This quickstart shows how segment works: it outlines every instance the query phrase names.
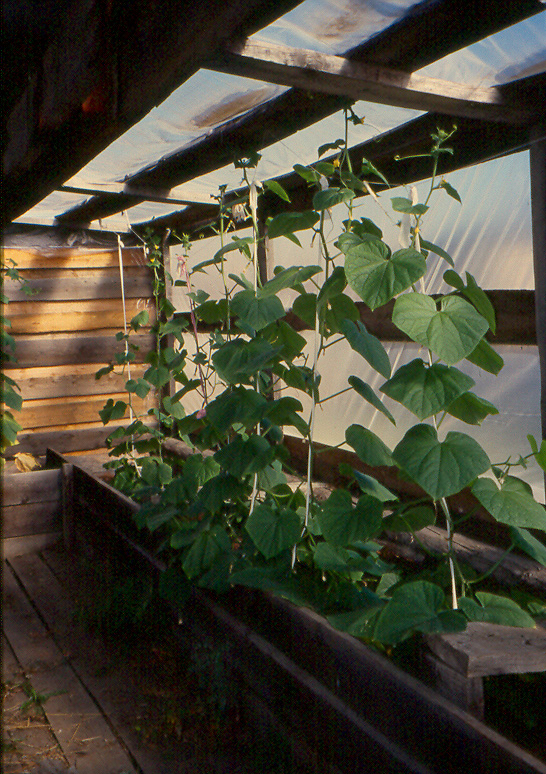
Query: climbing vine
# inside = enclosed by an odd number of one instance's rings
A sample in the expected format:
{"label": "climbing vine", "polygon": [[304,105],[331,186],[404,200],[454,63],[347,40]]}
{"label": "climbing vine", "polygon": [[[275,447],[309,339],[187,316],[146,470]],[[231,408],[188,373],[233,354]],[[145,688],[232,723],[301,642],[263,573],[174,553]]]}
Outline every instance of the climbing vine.
{"label": "climbing vine", "polygon": [[[358,170],[353,168],[346,138],[320,147],[316,163],[293,167],[314,192],[311,208],[302,212],[286,211],[267,219],[267,238],[286,237],[299,246],[298,232],[310,232],[320,248],[316,265],[277,266],[272,277],[263,276],[256,253],[262,239],[257,216],[259,199],[265,192],[289,203],[289,195],[277,181],[252,182],[249,172],[259,161],[257,153],[237,162],[250,194],[246,200],[226,203],[225,189],[218,195],[220,249],[204,262],[193,263],[187,238],[176,284],[184,287],[191,312],[178,315],[164,293],[169,277],[162,274],[161,237],[148,233],[147,251],[156,282],[156,346],[147,356],[148,368],[141,378],[127,380],[128,396],[157,392],[158,407],[110,435],[117,484],[144,503],[136,517],[138,526],[158,538],[157,545],[170,564],[161,584],[165,595],[179,595],[192,584],[222,592],[234,585],[262,588],[321,611],[338,628],[380,644],[395,645],[414,633],[462,630],[470,619],[527,627],[544,607],[535,599],[518,600],[489,591],[482,578],[458,562],[452,543],[458,523],[447,500],[467,487],[492,518],[508,527],[512,544],[546,565],[546,547],[530,530],[546,530],[546,513],[514,468],[534,461],[546,470],[546,446],[531,439],[528,455],[498,463],[464,429],[464,425],[479,425],[498,409],[472,391],[475,381],[456,365],[466,361],[497,375],[503,362],[485,338],[495,327],[495,313],[487,296],[470,273],[460,276],[448,252],[426,239],[426,214],[436,196],[447,195],[460,202],[458,191],[436,173],[441,154],[452,152],[448,144],[454,132],[440,129],[432,136],[430,185],[422,202],[413,188],[389,201],[399,230],[399,247],[391,249],[373,219],[355,216],[354,198],[362,192],[376,198],[375,187],[389,185],[381,172],[365,159]],[[387,401],[399,403],[418,420],[392,450],[368,428],[356,423],[346,428],[345,441],[367,467],[390,466],[419,487],[423,496],[411,501],[400,497],[374,478],[346,465],[342,471],[347,482],[321,501],[313,494],[314,411],[333,396],[323,394],[319,366],[326,351],[345,342],[360,356],[362,367],[348,376],[346,388],[395,423]],[[384,559],[378,539],[385,529],[414,533],[441,520],[447,527],[448,551],[425,577]],[[384,345],[363,324],[355,296],[372,311],[392,301],[392,323],[419,347],[419,356],[394,370]],[[292,428],[308,442],[309,454],[307,480],[295,480],[283,438],[284,428]],[[433,297],[425,292],[424,277],[429,266],[444,263],[443,279],[450,291]],[[346,208],[343,229],[333,244],[326,237],[326,222],[333,207]],[[169,435],[183,440],[189,449],[184,459],[165,456],[165,440]],[[291,312],[312,331],[311,344],[287,321],[286,292],[291,292]],[[128,402],[109,400],[101,414],[104,423],[124,415]],[[120,334],[127,347],[114,366],[125,368],[135,356],[130,333]],[[229,270],[230,251],[244,255],[248,267],[237,275]],[[212,298],[206,290],[210,271],[221,277],[222,292]],[[234,230],[234,217],[245,219],[253,234],[241,238]],[[460,420],[463,429],[444,433],[442,425],[447,415]],[[129,325],[133,332],[149,321],[143,311]],[[377,392],[366,376],[375,371],[384,380]],[[184,407],[193,392],[200,407],[188,414]],[[167,394],[164,389],[171,381],[176,387]],[[331,149],[334,157],[320,160]]]}

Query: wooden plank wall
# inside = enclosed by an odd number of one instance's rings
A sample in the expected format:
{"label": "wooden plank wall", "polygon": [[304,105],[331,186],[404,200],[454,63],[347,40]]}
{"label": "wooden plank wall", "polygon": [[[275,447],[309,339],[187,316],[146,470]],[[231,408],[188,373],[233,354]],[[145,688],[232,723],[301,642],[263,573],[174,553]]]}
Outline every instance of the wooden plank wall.
{"label": "wooden plank wall", "polygon": [[[125,400],[124,384],[127,377],[111,374],[97,381],[94,373],[113,358],[115,352],[123,351],[123,343],[116,341],[115,334],[124,329],[124,321],[118,251],[61,248],[56,250],[5,249],[5,261],[13,260],[29,287],[38,291],[35,295],[26,295],[16,281],[5,279],[5,292],[9,300],[5,313],[11,322],[11,332],[16,342],[17,364],[5,363],[6,371],[21,387],[23,407],[15,416],[23,428],[18,437],[19,443],[7,450],[7,456],[23,451],[41,456],[49,446],[64,452],[88,451],[103,447],[106,435],[118,425],[129,424],[129,416],[114,425],[103,426],[98,413],[108,398]],[[142,249],[123,249],[124,279],[127,321],[144,308],[148,310],[153,321],[152,279]],[[130,339],[141,348],[131,372],[132,378],[141,375],[146,368],[141,359],[153,344],[151,334],[144,330]],[[139,413],[153,406],[152,397],[143,401],[136,399],[135,408]]]}

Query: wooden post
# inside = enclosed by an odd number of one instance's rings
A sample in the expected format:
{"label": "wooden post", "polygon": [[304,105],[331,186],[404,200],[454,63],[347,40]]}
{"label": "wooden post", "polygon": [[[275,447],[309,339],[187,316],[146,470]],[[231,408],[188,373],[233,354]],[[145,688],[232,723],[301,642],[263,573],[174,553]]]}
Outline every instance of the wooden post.
{"label": "wooden post", "polygon": [[74,545],[74,524],[73,501],[73,465],[69,463],[63,463],[61,469],[62,516],[63,534],[64,543],[66,551],[71,551]]}
{"label": "wooden post", "polygon": [[532,134],[532,141],[530,147],[530,175],[533,245],[535,286],[536,326],[541,378],[541,397],[540,401],[542,434],[542,439],[546,438],[546,143],[543,126],[536,126]]}

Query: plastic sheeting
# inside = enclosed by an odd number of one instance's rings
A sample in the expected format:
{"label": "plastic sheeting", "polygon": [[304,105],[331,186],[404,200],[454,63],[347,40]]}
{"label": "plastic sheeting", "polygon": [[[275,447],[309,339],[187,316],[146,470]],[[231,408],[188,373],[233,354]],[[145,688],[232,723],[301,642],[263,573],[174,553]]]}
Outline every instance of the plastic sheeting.
{"label": "plastic sheeting", "polygon": [[[532,253],[528,153],[522,152],[453,173],[447,178],[461,195],[462,205],[440,191],[424,219],[423,237],[443,247],[451,254],[458,272],[470,271],[484,288],[494,289],[533,288],[533,258]],[[442,430],[457,429],[477,438],[495,463],[530,453],[527,434],[541,438],[539,365],[536,347],[504,346],[497,349],[506,361],[503,370],[495,377],[466,362],[458,365],[476,381],[475,392],[491,401],[499,410],[499,414],[487,418],[480,428],[465,425],[450,417],[443,422]],[[396,428],[379,412],[352,391],[324,403],[316,412],[315,436],[318,441],[333,444],[343,443],[345,428],[354,422],[361,423],[379,435],[392,448],[416,420],[408,411],[389,399],[384,399],[397,421]],[[348,376],[353,374],[368,382],[377,392],[384,380],[345,343],[329,348],[319,364],[322,396],[333,395],[346,388]],[[390,196],[407,195],[405,190],[396,189],[383,193],[377,204],[369,197],[359,200],[354,217],[370,217],[382,228],[385,240],[396,250],[399,231],[390,204]],[[273,239],[268,248],[273,265],[307,265],[320,262],[317,243],[311,244],[310,235],[299,233],[302,249],[284,238]],[[439,258],[432,262],[425,281],[426,292],[447,292],[451,290],[441,277],[449,265]],[[387,346],[393,369],[419,356],[416,345],[393,343]],[[190,268],[212,256],[220,246],[217,239],[208,239],[193,244],[188,260]],[[203,288],[214,297],[222,292],[222,276],[213,268],[206,274],[193,275],[194,289]],[[544,500],[543,476],[536,465],[519,473],[533,488],[537,498]],[[341,220],[347,215],[342,207],[336,207],[326,228],[330,247],[342,229]],[[229,253],[229,270],[233,273],[245,272],[251,278],[252,267],[239,253]],[[178,309],[188,310],[187,299],[179,286],[173,290],[173,300]],[[182,248],[172,248],[171,268],[174,278],[180,278],[177,263]],[[283,300],[287,309],[291,302],[290,292],[285,292]],[[426,182],[419,185],[420,194],[426,189]],[[188,410],[200,408],[191,404]],[[306,332],[309,342],[313,334]]]}
{"label": "plastic sheeting", "polygon": [[[67,183],[92,187],[97,184],[119,181],[171,153],[194,144],[228,119],[238,116],[281,93],[283,88],[251,79],[200,70],[171,94],[165,101],[109,146]],[[396,22],[415,3],[404,0],[307,0],[302,4],[255,35],[256,39],[339,55]],[[444,58],[418,71],[423,74],[477,86],[492,85],[546,69],[546,27],[544,14],[539,14]],[[331,117],[264,150],[260,174],[262,179],[289,172],[295,162],[304,163],[313,161],[317,146],[339,136],[339,117]],[[401,110],[385,106],[356,103],[355,112],[368,118],[367,125],[352,132],[351,143],[356,144],[420,115],[417,111]],[[237,186],[241,179],[232,168],[227,167],[172,189],[173,196],[201,201],[217,191],[220,185]],[[52,225],[57,215],[88,197],[55,192],[24,214],[17,222]],[[131,223],[144,221],[172,212],[173,206],[146,202],[130,209]],[[96,224],[102,228],[124,231],[127,227],[126,218],[117,215]]]}

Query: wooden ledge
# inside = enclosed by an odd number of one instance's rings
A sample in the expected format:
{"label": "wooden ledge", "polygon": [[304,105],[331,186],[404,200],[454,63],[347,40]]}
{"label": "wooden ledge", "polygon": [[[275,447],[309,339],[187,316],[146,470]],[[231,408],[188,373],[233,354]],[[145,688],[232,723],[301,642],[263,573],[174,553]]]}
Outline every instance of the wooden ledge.
{"label": "wooden ledge", "polygon": [[474,622],[469,623],[465,631],[450,634],[432,635],[426,639],[431,651],[446,664],[467,678],[495,675],[546,671],[546,629],[541,627],[533,628],[521,628]]}

